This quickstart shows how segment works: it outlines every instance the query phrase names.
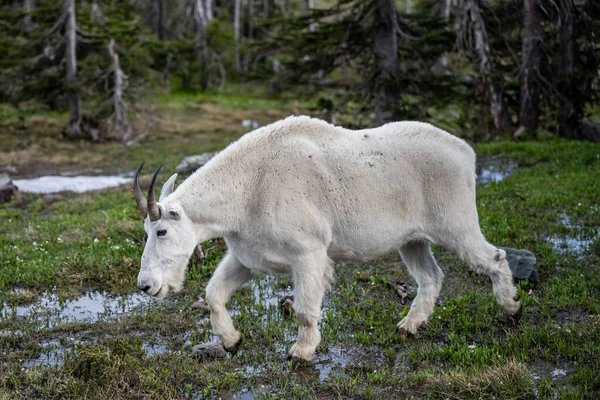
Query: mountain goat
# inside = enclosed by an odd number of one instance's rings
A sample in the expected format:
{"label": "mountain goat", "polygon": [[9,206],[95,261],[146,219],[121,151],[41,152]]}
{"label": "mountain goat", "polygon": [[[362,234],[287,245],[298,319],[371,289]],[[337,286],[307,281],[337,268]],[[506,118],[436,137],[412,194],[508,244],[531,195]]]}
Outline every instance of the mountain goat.
{"label": "mountain goat", "polygon": [[288,355],[295,361],[310,361],[321,338],[317,325],[325,290],[334,276],[334,260],[370,260],[398,248],[419,289],[407,316],[398,323],[397,330],[405,334],[415,334],[432,313],[444,275],[432,255],[430,243],[438,244],[455,253],[476,271],[490,276],[497,302],[508,315],[519,313],[521,305],[504,252],[488,243],[480,231],[475,196],[475,154],[469,145],[462,140],[429,124],[416,122],[390,123],[377,128],[354,131],[331,125],[323,121],[302,116],[287,118],[249,133],[229,146],[186,180],[174,191],[175,174],[164,184],[159,201],[155,201],[154,188],[159,168],[152,178],[147,200],[140,191],[138,179],[143,163],[137,171],[134,182],[135,199],[145,220],[144,227],[148,237],[142,258],[138,281],[139,288],[152,297],[163,298],[170,292],[182,289],[187,263],[196,246],[206,240],[222,236],[229,249],[209,281],[206,291],[213,329],[227,351],[235,352],[242,341],[225,306],[234,292],[258,272],[291,275],[295,296],[294,308],[299,324],[298,336]]}

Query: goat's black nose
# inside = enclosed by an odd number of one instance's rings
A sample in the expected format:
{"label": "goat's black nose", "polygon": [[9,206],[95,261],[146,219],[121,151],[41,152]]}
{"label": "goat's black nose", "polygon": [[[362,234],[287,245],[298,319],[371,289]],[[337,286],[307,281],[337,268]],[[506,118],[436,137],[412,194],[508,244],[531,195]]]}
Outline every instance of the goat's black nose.
{"label": "goat's black nose", "polygon": [[139,285],[138,287],[141,291],[146,292],[147,292],[152,288],[150,287],[152,286],[148,285],[143,286]]}

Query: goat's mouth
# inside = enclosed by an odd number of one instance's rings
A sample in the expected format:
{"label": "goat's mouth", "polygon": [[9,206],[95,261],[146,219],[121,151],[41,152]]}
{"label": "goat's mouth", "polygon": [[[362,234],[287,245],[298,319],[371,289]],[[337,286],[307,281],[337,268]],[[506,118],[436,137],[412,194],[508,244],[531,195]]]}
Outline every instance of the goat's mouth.
{"label": "goat's mouth", "polygon": [[155,293],[150,296],[157,300],[162,300],[166,298],[170,292],[176,293],[180,292],[183,288],[183,284],[178,286],[174,286],[170,284],[165,284],[160,287],[160,289]]}
{"label": "goat's mouth", "polygon": [[156,293],[149,295],[155,299],[160,300],[162,300],[167,297],[167,296],[169,292],[169,286],[167,285],[162,285]]}

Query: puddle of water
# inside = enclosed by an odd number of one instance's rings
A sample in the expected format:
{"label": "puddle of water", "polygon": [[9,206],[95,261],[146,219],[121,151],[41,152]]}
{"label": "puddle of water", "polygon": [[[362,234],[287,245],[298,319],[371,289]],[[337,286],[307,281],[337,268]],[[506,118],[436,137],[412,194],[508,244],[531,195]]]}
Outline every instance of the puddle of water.
{"label": "puddle of water", "polygon": [[169,352],[165,344],[157,343],[143,342],[142,347],[143,350],[149,355],[163,354],[164,353]]}
{"label": "puddle of water", "polygon": [[576,235],[570,235],[568,234],[564,235],[554,234],[547,237],[548,240],[552,243],[555,250],[562,254],[573,254],[579,257],[583,256],[584,252],[589,248],[593,241],[595,236],[600,235],[600,228],[596,230],[595,234],[592,235],[584,233],[579,225],[573,223],[569,215],[561,212],[560,217],[562,225],[569,229],[577,231]]}
{"label": "puddle of water", "polygon": [[234,394],[233,399],[238,400],[253,400],[255,397],[255,393],[246,389],[242,389]]}
{"label": "puddle of water", "polygon": [[56,293],[46,293],[31,305],[12,307],[3,302],[0,312],[1,318],[20,317],[27,317],[39,320],[43,318],[48,319],[49,324],[53,326],[62,322],[95,322],[104,317],[113,317],[130,312],[137,308],[152,302],[151,297],[141,294],[134,294],[114,296],[101,292],[92,291],[78,298],[61,302]]}
{"label": "puddle of water", "polygon": [[553,235],[548,238],[558,252],[562,254],[573,253],[580,256],[585,252],[592,242],[592,239],[581,239],[577,237],[565,236],[567,237],[562,237],[558,235]]}
{"label": "puddle of water", "polygon": [[26,360],[22,363],[22,367],[29,368],[42,365],[47,366],[56,366],[62,364],[66,353],[72,349],[72,347],[81,342],[72,338],[71,343],[67,346],[62,345],[59,340],[52,340],[41,343],[42,349],[38,357],[34,359],[30,359]]}
{"label": "puddle of water", "polygon": [[280,298],[285,295],[292,295],[292,288],[282,289],[277,287],[277,277],[272,275],[265,275],[264,277],[251,281],[250,286],[252,290],[255,304],[261,304],[266,309],[273,307],[279,307]]}
{"label": "puddle of water", "polygon": [[[328,353],[316,353],[314,365],[319,372],[319,377],[320,381],[324,381],[331,375],[332,371],[337,373],[339,369],[344,370],[349,364],[358,364],[370,361],[373,361],[376,366],[380,367],[384,361],[384,358],[380,355],[374,355],[359,347],[357,348],[346,348],[339,346],[330,346]],[[339,371],[343,374],[344,372]]]}
{"label": "puddle of water", "polygon": [[43,194],[56,193],[64,191],[71,191],[80,193],[114,187],[131,182],[131,178],[127,175],[119,176],[45,176],[29,179],[15,179],[13,182],[21,192]]}
{"label": "puddle of water", "polygon": [[528,367],[534,381],[534,393],[537,397],[539,386],[539,382],[544,378],[550,378],[552,382],[553,398],[558,398],[559,394],[558,387],[563,386],[566,378],[569,374],[570,365],[563,365],[564,368],[557,367],[549,361],[544,359],[536,359]]}
{"label": "puddle of water", "polygon": [[482,184],[501,181],[516,171],[518,167],[518,163],[514,160],[505,158],[495,157],[478,157],[476,165],[477,183]]}
{"label": "puddle of water", "polygon": [[[61,344],[60,340],[52,340],[41,343],[42,349],[38,357],[34,359],[30,359],[26,360],[22,363],[22,367],[29,368],[40,365],[49,366],[58,366],[63,364],[66,353],[73,350],[74,346],[82,341],[71,338],[70,342],[66,345]],[[142,348],[149,356],[158,354],[162,354],[170,351],[165,344],[145,341],[142,344]]]}
{"label": "puddle of water", "polygon": [[249,128],[256,129],[260,127],[260,123],[257,121],[249,119],[244,119],[242,122],[242,126],[246,128]]}

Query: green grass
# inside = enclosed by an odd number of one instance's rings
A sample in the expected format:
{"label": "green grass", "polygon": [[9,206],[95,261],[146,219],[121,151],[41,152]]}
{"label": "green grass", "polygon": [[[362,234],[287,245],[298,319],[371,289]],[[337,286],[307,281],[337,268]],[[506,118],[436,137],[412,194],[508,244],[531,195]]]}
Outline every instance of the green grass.
{"label": "green grass", "polygon": [[[289,278],[260,279],[237,292],[229,306],[245,341],[238,355],[218,360],[202,360],[192,357],[191,346],[213,339],[207,312],[189,307],[205,287],[224,250],[221,240],[203,245],[211,249],[203,265],[192,259],[184,291],[167,301],[146,306],[130,314],[94,322],[51,323],[52,315],[14,316],[9,310],[53,289],[64,301],[78,296],[84,289],[123,293],[134,291],[144,233],[129,187],[83,195],[24,196],[0,207],[0,303],[5,301],[7,314],[0,318],[0,398],[230,398],[250,391],[259,399],[316,398],[595,398],[600,390],[600,245],[600,145],[556,139],[535,143],[500,142],[476,145],[477,154],[515,158],[521,167],[504,181],[479,187],[477,199],[481,225],[485,235],[494,245],[528,249],[537,255],[540,283],[533,287],[522,284],[520,291],[525,310],[519,323],[503,315],[496,304],[488,278],[475,275],[453,255],[438,247],[433,250],[446,276],[439,303],[428,325],[414,339],[396,335],[395,325],[408,311],[387,282],[399,280],[408,281],[414,294],[416,286],[395,254],[370,263],[348,263],[337,266],[336,280],[325,301],[320,327],[323,336],[313,368],[293,369],[284,356],[294,341],[298,324],[267,302],[291,291]],[[215,99],[210,96],[180,95],[159,99],[169,122],[169,137],[161,134],[130,154],[129,169],[143,157],[152,165],[168,157],[172,169],[181,154],[220,147],[244,133],[239,123],[229,124],[217,120],[233,110],[264,122],[285,113],[286,106],[270,100],[252,101],[241,95],[224,94]],[[554,248],[548,238],[579,236],[593,241],[582,254]],[[62,363],[23,368],[23,362],[57,348],[61,349]],[[173,127],[177,117],[188,118],[198,110],[198,124]],[[109,145],[100,145],[98,165],[109,162]],[[164,346],[167,351],[153,355],[144,350],[151,345]],[[200,143],[194,148],[178,142],[188,136]],[[203,122],[213,128],[187,136]]]}

